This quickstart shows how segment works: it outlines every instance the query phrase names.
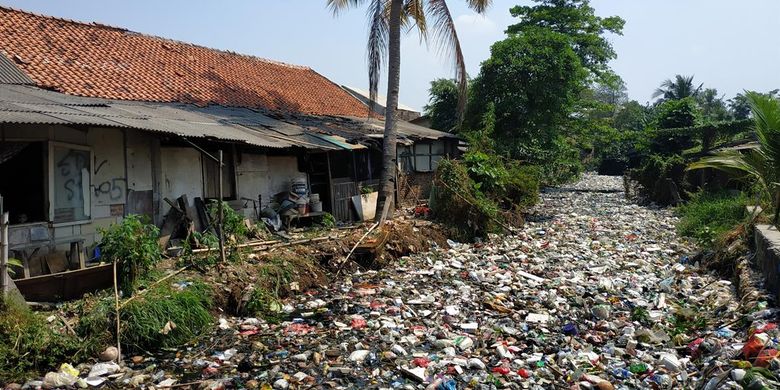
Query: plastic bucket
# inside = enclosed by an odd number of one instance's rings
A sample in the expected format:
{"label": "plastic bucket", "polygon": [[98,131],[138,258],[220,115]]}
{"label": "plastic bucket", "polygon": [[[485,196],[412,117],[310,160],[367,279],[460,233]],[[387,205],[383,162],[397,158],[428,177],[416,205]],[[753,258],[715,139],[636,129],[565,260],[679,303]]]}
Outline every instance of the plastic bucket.
{"label": "plastic bucket", "polygon": [[297,195],[302,196],[304,195],[308,192],[307,187],[307,182],[306,178],[297,178],[292,180],[291,187],[291,192],[292,192]]}

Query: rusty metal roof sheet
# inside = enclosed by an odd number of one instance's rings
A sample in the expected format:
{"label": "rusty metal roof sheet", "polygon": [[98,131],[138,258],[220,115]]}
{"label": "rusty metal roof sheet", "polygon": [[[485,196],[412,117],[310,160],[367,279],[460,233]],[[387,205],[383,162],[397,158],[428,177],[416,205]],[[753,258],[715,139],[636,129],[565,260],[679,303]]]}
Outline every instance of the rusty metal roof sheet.
{"label": "rusty metal roof sheet", "polygon": [[0,83],[9,84],[26,84],[33,85],[34,81],[17,67],[14,62],[1,52],[0,53]]}
{"label": "rusty metal roof sheet", "polygon": [[259,112],[248,109],[235,109],[203,108],[185,104],[118,101],[75,97],[30,86],[16,85],[0,85],[0,123],[53,124],[99,126],[127,128],[168,133],[186,137],[208,138],[245,143],[256,146],[274,148],[302,147],[312,149],[339,149],[326,143],[311,142],[311,138],[300,127],[273,119]]}

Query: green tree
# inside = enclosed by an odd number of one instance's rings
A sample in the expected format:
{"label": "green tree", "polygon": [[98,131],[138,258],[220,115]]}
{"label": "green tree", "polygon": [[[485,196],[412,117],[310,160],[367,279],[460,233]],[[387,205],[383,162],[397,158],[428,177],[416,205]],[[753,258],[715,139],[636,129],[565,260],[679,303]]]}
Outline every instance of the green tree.
{"label": "green tree", "polygon": [[677,100],[668,100],[661,103],[656,107],[655,119],[656,127],[660,129],[679,128],[683,128],[695,126],[700,116],[698,106],[695,100],[691,96]]}
{"label": "green tree", "polygon": [[[387,95],[383,147],[383,167],[376,216],[379,221],[392,216],[395,181],[397,137],[396,121],[399,93],[401,53],[401,27],[417,28],[423,40],[427,39],[430,33],[436,43],[442,47],[444,52],[452,57],[454,61],[459,91],[459,112],[463,112],[466,100],[467,80],[463,55],[452,15],[445,0],[327,0],[328,7],[336,14],[348,8],[368,4],[369,32],[367,49],[368,57],[369,89],[371,105],[375,104],[378,88],[381,69],[387,57],[388,77]],[[478,13],[484,13],[491,3],[491,0],[466,0],[468,7]],[[391,203],[385,208],[386,201]]]}
{"label": "green tree", "polygon": [[718,91],[713,88],[708,88],[701,91],[696,98],[702,113],[702,118],[706,121],[715,122],[724,121],[730,119],[731,117],[724,101],[723,98],[718,96]]}
{"label": "green tree", "polygon": [[484,118],[486,108],[493,105],[495,116],[493,133],[498,145],[517,159],[532,159],[541,149],[548,148],[559,133],[560,127],[567,119],[584,86],[587,75],[567,36],[550,30],[535,29],[521,34],[516,34],[491,46],[491,57],[482,64],[480,72],[473,82],[466,123],[472,129],[477,129]]}
{"label": "green tree", "polygon": [[745,152],[732,151],[720,153],[714,156],[704,158],[690,165],[688,169],[714,168],[730,173],[735,176],[748,180],[757,184],[772,202],[774,210],[773,222],[777,225],[780,212],[780,101],[770,95],[748,92],[745,96],[750,106],[756,134],[758,141],[758,145]]}
{"label": "green tree", "polygon": [[431,81],[431,86],[429,90],[429,103],[424,106],[424,115],[429,117],[431,124],[431,128],[442,131],[454,132],[459,124],[458,121],[458,104],[459,94],[458,87],[455,80],[442,78]]}
{"label": "green tree", "polygon": [[698,87],[694,86],[693,80],[693,76],[688,76],[676,75],[674,80],[668,79],[662,82],[659,88],[653,93],[652,97],[655,98],[661,97],[661,101],[672,100],[679,100],[688,97],[696,97],[700,92],[703,84],[700,84]]}
{"label": "green tree", "polygon": [[747,98],[746,94],[738,93],[735,97],[729,100],[729,108],[733,117],[737,120],[748,119],[750,115],[750,105]]}
{"label": "green tree", "polygon": [[616,129],[623,130],[641,131],[646,127],[649,115],[649,108],[636,101],[632,100],[621,105],[618,109],[613,120],[613,125]]}
{"label": "green tree", "polygon": [[539,4],[532,6],[515,6],[509,11],[513,16],[520,19],[519,23],[509,26],[506,31],[509,34],[523,34],[538,29],[552,31],[563,35],[569,38],[569,44],[580,59],[583,66],[590,71],[592,75],[600,78],[612,74],[607,63],[617,57],[615,50],[604,35],[610,33],[621,35],[625,22],[622,18],[615,16],[601,18],[595,15],[595,11],[588,0],[534,0]]}
{"label": "green tree", "polygon": [[[747,91],[744,93],[739,93],[733,98],[728,100],[729,104],[729,109],[731,114],[735,120],[746,119],[750,118],[751,111],[751,107],[747,95],[751,91]],[[770,97],[776,97],[780,90],[776,89],[770,91],[763,95]],[[757,91],[752,93],[758,93]]]}

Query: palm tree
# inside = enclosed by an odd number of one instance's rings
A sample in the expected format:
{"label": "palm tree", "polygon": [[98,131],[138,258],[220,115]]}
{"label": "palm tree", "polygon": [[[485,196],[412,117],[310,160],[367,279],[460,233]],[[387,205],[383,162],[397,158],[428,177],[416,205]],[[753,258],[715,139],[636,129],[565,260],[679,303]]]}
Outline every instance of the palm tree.
{"label": "palm tree", "polygon": [[660,87],[653,93],[652,98],[662,97],[662,100],[679,100],[688,97],[696,97],[701,90],[703,84],[701,84],[697,87],[694,87],[693,80],[693,76],[688,76],[676,75],[674,81],[668,79],[661,83]]}
{"label": "palm tree", "polygon": [[736,151],[722,152],[716,155],[704,158],[690,165],[687,169],[696,169],[711,168],[721,170],[736,176],[756,183],[773,203],[774,213],[773,223],[777,224],[780,211],[780,101],[771,96],[747,91],[746,96],[750,107],[754,124],[754,129],[759,143],[744,154]]}
{"label": "palm tree", "polygon": [[[350,7],[357,7],[368,2],[369,31],[367,45],[370,101],[369,115],[373,109],[378,89],[380,71],[387,55],[388,75],[387,95],[383,144],[383,167],[377,211],[377,221],[382,221],[392,214],[393,207],[397,134],[395,129],[399,92],[400,70],[400,44],[402,27],[410,28],[417,27],[422,41],[427,41],[430,32],[436,45],[441,47],[445,55],[452,56],[454,61],[459,92],[458,113],[460,121],[464,112],[467,87],[467,78],[463,56],[453,18],[445,0],[327,0],[328,7],[336,14]],[[466,0],[468,6],[477,13],[484,13],[493,0]]]}

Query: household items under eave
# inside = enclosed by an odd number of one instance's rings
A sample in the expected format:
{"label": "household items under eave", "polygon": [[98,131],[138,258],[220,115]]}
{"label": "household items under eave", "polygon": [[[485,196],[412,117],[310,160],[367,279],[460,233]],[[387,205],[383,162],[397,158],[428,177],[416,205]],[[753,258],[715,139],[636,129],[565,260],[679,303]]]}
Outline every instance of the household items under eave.
{"label": "household items under eave", "polygon": [[306,177],[299,177],[291,180],[290,190],[278,193],[273,198],[272,202],[266,207],[261,210],[261,219],[267,226],[271,230],[275,232],[281,232],[289,229],[292,222],[304,218],[312,218],[324,216],[322,205],[319,194],[309,192],[307,181]]}
{"label": "household items under eave", "polygon": [[[306,177],[290,179],[290,190],[276,194],[265,208],[258,205],[262,199],[251,200],[255,209],[260,208],[259,213],[255,210],[254,217],[264,223],[258,224],[233,210],[228,202],[224,202],[223,217],[226,225],[236,225],[235,220],[240,218],[245,226],[248,238],[265,238],[271,232],[284,238],[291,238],[285,233],[294,219],[322,216],[322,204],[318,194],[309,193]],[[168,249],[176,255],[186,247],[195,248],[209,245],[209,243],[199,241],[219,236],[220,229],[217,200],[204,200],[199,197],[195,198],[192,207],[186,195],[182,195],[174,201],[167,198],[163,200],[171,207],[166,215],[160,230],[159,244],[163,250]],[[239,237],[231,237],[232,232],[226,226],[225,237],[226,242],[239,239]],[[251,199],[242,198],[246,207]]]}

